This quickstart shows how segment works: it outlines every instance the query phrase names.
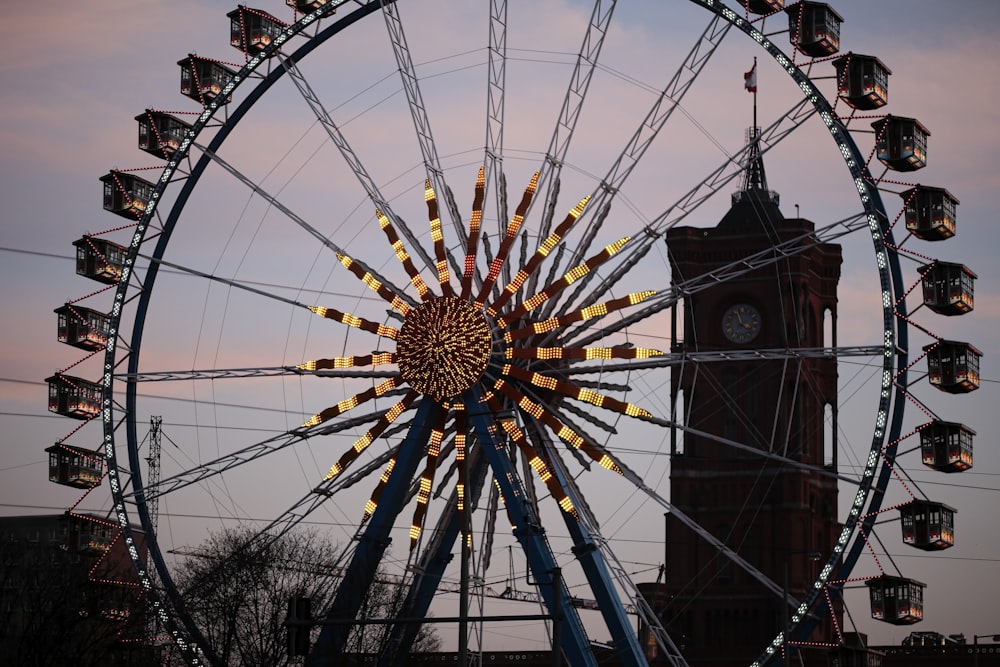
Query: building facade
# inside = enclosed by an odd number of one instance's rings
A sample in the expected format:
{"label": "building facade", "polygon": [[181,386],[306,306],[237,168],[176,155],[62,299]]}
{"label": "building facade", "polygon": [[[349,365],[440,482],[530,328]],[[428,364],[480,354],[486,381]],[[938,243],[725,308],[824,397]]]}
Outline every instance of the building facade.
{"label": "building facade", "polygon": [[[839,245],[815,242],[811,221],[782,216],[777,194],[768,190],[761,158],[753,149],[741,191],[733,195],[732,207],[715,227],[677,227],[666,234],[673,283],[683,294],[682,319],[675,315],[674,352],[692,360],[673,374],[671,388],[676,421],[685,425],[671,447],[671,503],[772,582],[770,588],[680,521],[668,514],[664,582],[656,594],[661,619],[691,665],[746,665],[784,627],[790,612],[780,593],[802,600],[815,580],[823,558],[831,553],[841,527],[837,518],[836,456],[837,360],[818,351],[836,345],[837,286],[840,277],[841,251]],[[802,640],[820,642],[835,641],[830,613]],[[811,350],[802,356],[786,354],[790,350]],[[728,273],[725,282],[713,277]],[[839,604],[831,612],[840,617]]]}
{"label": "building facade", "polygon": [[103,667],[153,665],[160,664],[145,639],[145,623],[137,581],[122,541],[115,539],[116,529],[103,518],[86,514],[66,514],[0,517],[0,655],[5,665],[99,665]]}

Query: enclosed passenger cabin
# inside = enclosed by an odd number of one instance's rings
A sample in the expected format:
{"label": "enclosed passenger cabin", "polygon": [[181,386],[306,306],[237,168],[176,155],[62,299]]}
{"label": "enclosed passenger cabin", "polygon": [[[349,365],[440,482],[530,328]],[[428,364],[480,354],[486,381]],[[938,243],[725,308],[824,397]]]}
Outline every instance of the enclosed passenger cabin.
{"label": "enclosed passenger cabin", "polygon": [[905,224],[908,231],[919,238],[930,241],[944,240],[953,236],[956,232],[956,206],[960,202],[945,189],[918,185],[901,193],[905,203]]}
{"label": "enclosed passenger cabin", "polygon": [[908,545],[928,551],[945,549],[954,545],[954,509],[944,504],[925,500],[914,500],[899,507],[903,542]]}
{"label": "enclosed passenger cabin", "polygon": [[104,239],[86,235],[72,244],[76,247],[76,273],[99,282],[110,284],[116,283],[120,280],[123,270],[125,251],[124,247]]}
{"label": "enclosed passenger cabin", "polygon": [[884,652],[869,648],[868,638],[865,633],[853,632],[843,632],[842,637],[842,645],[828,652],[828,659],[827,663],[829,667],[881,667],[883,663]]}
{"label": "enclosed passenger cabin", "polygon": [[147,109],[144,113],[134,117],[138,124],[138,147],[142,150],[155,156],[165,159],[170,159],[179,148],[187,131],[193,126],[167,113]]}
{"label": "enclosed passenger cabin", "polygon": [[838,97],[853,108],[861,110],[872,110],[885,105],[888,100],[888,78],[891,72],[877,57],[852,53],[846,55],[833,61],[836,71],[838,83]]}
{"label": "enclosed passenger cabin", "polygon": [[95,417],[100,413],[101,395],[101,388],[98,384],[78,377],[61,374],[57,374],[46,379],[49,386],[49,401],[48,410],[61,415],[79,419],[89,419]]}
{"label": "enclosed passenger cabin", "polygon": [[814,57],[825,57],[838,52],[840,47],[840,26],[844,19],[826,3],[804,0],[787,7],[790,41],[793,46],[804,54]]}
{"label": "enclosed passenger cabin", "polygon": [[923,592],[925,584],[912,579],[884,574],[879,577],[867,580],[865,583],[869,588],[872,618],[896,625],[905,625],[919,622],[923,617]]}
{"label": "enclosed passenger cabin", "polygon": [[770,14],[784,9],[784,0],[739,0],[739,5],[748,12],[756,14]]}
{"label": "enclosed passenger cabin", "polygon": [[919,428],[922,462],[927,466],[942,472],[960,472],[973,468],[973,438],[976,432],[962,424],[935,420]]}
{"label": "enclosed passenger cabin", "polygon": [[886,166],[897,171],[914,171],[927,165],[927,139],[931,133],[918,121],[911,118],[896,117],[889,115],[871,124],[876,132],[876,158]]}
{"label": "enclosed passenger cabin", "polygon": [[128,173],[113,170],[100,178],[103,185],[103,208],[134,221],[141,217],[145,210],[155,185],[150,182]]}
{"label": "enclosed passenger cabin", "polygon": [[88,450],[61,443],[57,443],[45,450],[49,455],[49,481],[76,488],[90,488],[99,483],[103,474],[103,457],[101,452]]}
{"label": "enclosed passenger cabin", "polygon": [[181,69],[181,93],[186,96],[205,105],[216,98],[235,75],[234,71],[215,61],[191,54],[186,58],[177,62]]}
{"label": "enclosed passenger cabin", "polygon": [[107,552],[110,548],[117,530],[117,526],[109,521],[90,515],[68,513],[65,518],[67,522],[62,547],[71,552],[76,552],[88,555],[99,555]]}
{"label": "enclosed passenger cabin", "polygon": [[57,338],[59,342],[86,350],[93,350],[100,349],[106,346],[110,325],[110,316],[97,311],[68,303],[54,311],[58,315]]}
{"label": "enclosed passenger cabin", "polygon": [[963,342],[942,340],[924,347],[922,351],[927,352],[929,380],[932,386],[949,393],[966,393],[978,389],[980,383],[979,362],[982,353],[970,344]]}
{"label": "enclosed passenger cabin", "polygon": [[253,54],[259,53],[269,46],[281,33],[286,26],[275,17],[261,10],[241,6],[226,15],[231,19],[231,45],[244,53]]}
{"label": "enclosed passenger cabin", "polygon": [[959,315],[972,311],[974,307],[974,281],[978,276],[962,264],[943,262],[936,260],[932,264],[924,265],[920,269],[924,305],[937,313],[948,316]]}
{"label": "enclosed passenger cabin", "polygon": [[286,0],[287,5],[294,8],[299,12],[304,13],[309,13],[329,3],[332,0]]}

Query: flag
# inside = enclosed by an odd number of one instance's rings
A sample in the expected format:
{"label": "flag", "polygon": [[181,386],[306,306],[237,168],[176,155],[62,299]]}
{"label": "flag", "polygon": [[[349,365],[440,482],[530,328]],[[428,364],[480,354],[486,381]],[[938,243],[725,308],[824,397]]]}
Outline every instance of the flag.
{"label": "flag", "polygon": [[746,90],[751,93],[757,93],[757,84],[756,59],[753,66],[749,71],[744,73],[745,86]]}

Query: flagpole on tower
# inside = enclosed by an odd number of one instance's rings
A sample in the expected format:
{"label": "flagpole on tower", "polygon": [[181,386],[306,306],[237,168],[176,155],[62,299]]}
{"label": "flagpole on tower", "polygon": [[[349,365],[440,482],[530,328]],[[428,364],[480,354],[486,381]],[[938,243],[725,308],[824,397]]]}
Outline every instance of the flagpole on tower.
{"label": "flagpole on tower", "polygon": [[754,57],[754,63],[750,70],[744,73],[744,86],[747,91],[753,94],[753,124],[747,133],[747,149],[744,176],[744,186],[741,195],[748,193],[755,193],[759,197],[765,197],[767,201],[777,205],[778,201],[777,193],[773,193],[768,189],[763,162],[761,158],[760,137],[760,131],[757,122],[757,59]]}
{"label": "flagpole on tower", "polygon": [[756,70],[757,66],[757,59],[755,56],[752,69],[744,74],[745,84],[746,89],[753,94],[753,123],[752,127],[757,128],[757,74]]}

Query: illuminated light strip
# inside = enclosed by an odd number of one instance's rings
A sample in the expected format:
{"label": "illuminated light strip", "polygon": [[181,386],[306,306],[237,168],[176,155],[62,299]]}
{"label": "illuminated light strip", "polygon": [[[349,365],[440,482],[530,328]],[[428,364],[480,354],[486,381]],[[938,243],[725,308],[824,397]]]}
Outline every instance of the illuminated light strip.
{"label": "illuminated light strip", "polygon": [[395,353],[378,353],[373,355],[354,356],[312,360],[300,364],[295,367],[301,370],[311,371],[329,369],[342,369],[369,366],[375,366],[391,364],[395,363]]}
{"label": "illuminated light strip", "polygon": [[392,340],[396,340],[399,334],[399,330],[387,325],[381,324],[334,309],[321,306],[309,306],[308,309],[321,317],[334,320],[350,326],[364,330]]}
{"label": "illuminated light strip", "polygon": [[395,466],[397,460],[394,456],[388,463],[380,478],[379,482],[372,494],[370,498],[365,505],[362,523],[366,522],[376,510],[382,493]]}
{"label": "illuminated light strip", "polygon": [[334,406],[314,415],[308,420],[302,424],[300,428],[308,428],[325,422],[373,398],[380,396],[401,385],[403,381],[402,376],[396,375],[380,384],[341,402]]}
{"label": "illuminated light strip", "polygon": [[447,264],[447,258],[436,196],[429,179],[425,179],[425,200],[427,204],[432,237],[436,258],[436,267],[440,286],[444,296],[453,296],[453,291],[450,282],[450,276]]}
{"label": "illuminated light strip", "polygon": [[402,264],[410,278],[410,282],[417,291],[423,301],[433,296],[414,265],[411,258],[387,216],[381,210],[375,210],[380,226],[390,243],[397,257]]}
{"label": "illuminated light strip", "polygon": [[650,412],[633,404],[615,399],[592,390],[579,387],[571,383],[563,382],[551,377],[528,371],[509,364],[503,367],[502,373],[510,377],[516,378],[547,390],[554,391],[578,400],[634,417],[641,418],[649,418],[653,416]]}
{"label": "illuminated light strip", "polygon": [[487,311],[490,316],[495,316],[500,310],[520,288],[527,279],[537,268],[559,242],[565,234],[580,216],[591,197],[587,196],[580,201],[567,215],[565,219],[547,239],[541,244],[532,257],[504,289],[500,296],[491,304]]}
{"label": "illuminated light strip", "polygon": [[[496,379],[494,387],[506,396],[525,412],[549,427],[562,440],[571,446],[582,451],[602,466],[621,474],[621,470],[611,457],[583,438],[572,429],[561,423],[557,418],[542,407],[529,399],[517,389],[502,379]],[[491,403],[494,411],[499,410],[499,406],[495,401]]]}
{"label": "illuminated light strip", "polygon": [[330,480],[341,472],[394,422],[412,403],[418,394],[411,390],[403,399],[388,410],[379,419],[374,426],[353,444],[351,449],[344,453],[341,457],[331,468],[325,477],[324,481]]}
{"label": "illuminated light strip", "polygon": [[539,478],[545,483],[551,494],[563,510],[578,519],[578,513],[565,490],[549,469],[546,464],[529,442],[519,427],[510,419],[501,420],[501,425],[517,446],[527,458],[530,466],[534,469]]}
{"label": "illuminated light strip", "polygon": [[477,306],[483,306],[496,281],[505,262],[529,207],[537,188],[540,172],[535,172],[524,192],[514,216],[508,225],[506,231],[496,255],[490,265],[487,277],[484,281],[479,295],[475,301]]}
{"label": "illuminated light strip", "polygon": [[348,256],[338,252],[336,255],[341,264],[357,277],[368,287],[374,291],[404,316],[408,313],[410,309],[409,305],[393,292],[389,289],[371,273],[364,270],[361,266]]}
{"label": "illuminated light strip", "polygon": [[[594,305],[585,308],[524,327],[505,332],[504,338],[507,343],[541,333],[545,333],[571,324],[589,319],[597,316]],[[608,313],[633,305],[640,303],[656,293],[655,291],[644,291],[630,294],[601,304]],[[514,320],[513,313],[498,321],[502,322],[506,319]]]}
{"label": "illuminated light strip", "polygon": [[[457,403],[455,407],[455,415],[454,419],[455,427],[455,456],[458,479],[456,486],[456,508],[460,515],[465,511],[465,498],[466,478],[465,461],[467,436],[466,431],[466,417],[463,404]],[[471,540],[471,532],[467,537]]]}
{"label": "illuminated light strip", "polygon": [[472,213],[469,224],[469,231],[466,249],[466,253],[463,270],[461,298],[468,299],[471,293],[472,279],[475,270],[478,240],[480,233],[483,214],[483,204],[485,197],[485,175],[484,166],[481,166],[477,176]]}
{"label": "illuminated light strip", "polygon": [[605,347],[591,348],[560,347],[508,347],[505,351],[506,359],[570,360],[645,359],[665,355],[662,351],[648,348]]}
{"label": "illuminated light strip", "polygon": [[523,302],[520,306],[498,321],[502,327],[506,327],[558,293],[607,261],[621,250],[629,241],[632,237],[625,237],[605,247],[603,250],[572,269],[561,278]]}
{"label": "illuminated light strip", "polygon": [[433,484],[433,480],[436,472],[438,459],[440,452],[440,445],[443,438],[443,424],[439,424],[431,433],[427,448],[427,456],[425,469],[421,476],[417,493],[417,504],[415,508],[409,534],[411,551],[415,548],[421,533]]}

